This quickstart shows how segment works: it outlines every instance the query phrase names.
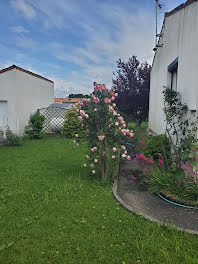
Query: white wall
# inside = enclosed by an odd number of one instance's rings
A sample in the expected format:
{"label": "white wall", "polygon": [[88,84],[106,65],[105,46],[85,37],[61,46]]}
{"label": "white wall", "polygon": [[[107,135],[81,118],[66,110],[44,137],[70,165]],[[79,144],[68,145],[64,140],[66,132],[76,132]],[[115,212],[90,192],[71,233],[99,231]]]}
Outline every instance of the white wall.
{"label": "white wall", "polygon": [[[16,103],[16,91],[15,80],[16,75],[14,70],[10,70],[12,71],[3,72],[5,73],[0,74],[0,100],[9,102],[8,103],[8,124],[13,132],[16,132],[17,130],[17,122]],[[5,133],[6,128],[7,127],[0,127],[0,129],[4,130]]]}
{"label": "white wall", "polygon": [[37,109],[47,107],[54,102],[54,84],[50,82],[31,75],[21,71],[15,69],[16,73],[16,84],[17,94],[16,98],[17,104],[16,108],[18,119],[18,131],[19,133],[23,133],[24,128],[27,124],[30,116],[30,114],[34,113]]}
{"label": "white wall", "polygon": [[50,82],[29,74],[16,69],[14,69],[0,74],[0,100],[4,100],[8,101],[8,124],[11,130],[15,133],[23,134],[24,128],[28,123],[29,118],[31,114],[35,112],[39,108],[46,107],[53,103],[54,97],[54,83]]}
{"label": "white wall", "polygon": [[196,1],[166,18],[162,32],[164,34],[160,41],[163,43],[163,47],[157,49],[155,56],[151,73],[151,82],[149,112],[149,126],[155,133],[160,134],[165,132],[165,126],[163,108],[163,86],[171,86],[171,73],[168,72],[168,67],[178,56],[178,78],[177,91],[181,93],[182,102],[187,104],[190,110],[198,110],[198,54],[197,50],[198,46],[198,2]]}

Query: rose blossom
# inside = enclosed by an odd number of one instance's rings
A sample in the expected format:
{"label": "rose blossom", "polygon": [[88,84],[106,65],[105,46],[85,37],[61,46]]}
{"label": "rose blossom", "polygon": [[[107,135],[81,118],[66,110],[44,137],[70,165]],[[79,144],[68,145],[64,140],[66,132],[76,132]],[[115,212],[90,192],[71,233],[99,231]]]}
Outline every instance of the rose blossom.
{"label": "rose blossom", "polygon": [[110,102],[111,104],[111,100],[108,98],[106,98],[105,97],[104,102],[109,104]]}
{"label": "rose blossom", "polygon": [[111,105],[109,108],[109,112],[114,112],[114,109]]}
{"label": "rose blossom", "polygon": [[94,111],[97,111],[96,107],[95,109],[94,107]]}
{"label": "rose blossom", "polygon": [[93,152],[97,151],[97,147],[94,147],[90,150]]}
{"label": "rose blossom", "polygon": [[131,133],[129,134],[130,138],[134,137],[134,135],[135,134]]}
{"label": "rose blossom", "polygon": [[113,95],[111,98],[111,101],[114,101],[115,99],[115,97]]}
{"label": "rose blossom", "polygon": [[97,103],[99,103],[100,100],[98,98],[94,98],[94,102]]}
{"label": "rose blossom", "polygon": [[127,160],[131,160],[131,158],[128,154],[127,159]]}
{"label": "rose blossom", "polygon": [[115,159],[115,155],[112,155],[112,159]]}
{"label": "rose blossom", "polygon": [[81,121],[83,120],[82,116],[78,116],[78,120]]}
{"label": "rose blossom", "polygon": [[106,136],[98,136],[98,139],[101,141],[103,141],[105,137]]}
{"label": "rose blossom", "polygon": [[122,154],[121,157],[124,158],[127,156],[124,154]]}
{"label": "rose blossom", "polygon": [[87,167],[87,164],[82,165],[85,167]]}
{"label": "rose blossom", "polygon": [[113,152],[116,152],[116,148],[114,146],[112,149]]}
{"label": "rose blossom", "polygon": [[99,161],[96,159],[94,159],[94,162],[97,163]]}
{"label": "rose blossom", "polygon": [[79,135],[77,134],[75,134],[75,137],[79,137]]}
{"label": "rose blossom", "polygon": [[90,168],[91,166],[93,169],[94,165],[95,164],[90,164]]}
{"label": "rose blossom", "polygon": [[89,115],[87,114],[85,114],[85,118],[88,119],[89,117]]}
{"label": "rose blossom", "polygon": [[117,116],[117,112],[115,110],[113,113],[114,116]]}
{"label": "rose blossom", "polygon": [[117,104],[113,103],[113,107],[117,106],[115,105]]}
{"label": "rose blossom", "polygon": [[121,146],[122,150],[126,150],[126,147],[123,145]]}
{"label": "rose blossom", "polygon": [[95,174],[95,170],[92,170],[92,173]]}
{"label": "rose blossom", "polygon": [[118,95],[118,93],[113,94],[115,95],[116,98]]}
{"label": "rose blossom", "polygon": [[195,154],[196,150],[195,147],[194,149],[193,147],[192,150]]}
{"label": "rose blossom", "polygon": [[119,125],[118,121],[117,123],[116,121],[115,126],[118,127]]}

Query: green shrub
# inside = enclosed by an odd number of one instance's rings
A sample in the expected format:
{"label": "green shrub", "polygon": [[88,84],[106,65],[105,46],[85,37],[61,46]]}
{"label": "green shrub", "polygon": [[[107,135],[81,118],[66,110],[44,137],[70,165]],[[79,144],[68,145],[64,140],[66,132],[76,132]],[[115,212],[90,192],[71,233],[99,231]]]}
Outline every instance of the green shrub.
{"label": "green shrub", "polygon": [[63,133],[66,137],[71,138],[75,137],[75,134],[81,135],[83,132],[83,128],[81,127],[81,123],[78,119],[78,115],[77,108],[75,107],[70,108],[72,109],[67,110],[65,115],[65,119],[63,123]]}
{"label": "green shrub", "polygon": [[154,160],[157,161],[159,158],[158,152],[162,154],[164,158],[168,163],[167,165],[170,165],[172,160],[171,155],[171,146],[169,141],[165,134],[161,134],[163,135],[153,136],[148,138],[145,151],[144,150],[145,155],[150,157]]}
{"label": "green shrub", "polygon": [[18,146],[22,144],[22,138],[18,135],[13,133],[10,129],[11,128],[7,128],[6,133],[6,144],[12,146]]}
{"label": "green shrub", "polygon": [[29,121],[28,125],[25,130],[25,134],[31,139],[40,139],[44,137],[43,128],[44,128],[45,116],[43,116],[38,110],[36,113],[31,115]]}

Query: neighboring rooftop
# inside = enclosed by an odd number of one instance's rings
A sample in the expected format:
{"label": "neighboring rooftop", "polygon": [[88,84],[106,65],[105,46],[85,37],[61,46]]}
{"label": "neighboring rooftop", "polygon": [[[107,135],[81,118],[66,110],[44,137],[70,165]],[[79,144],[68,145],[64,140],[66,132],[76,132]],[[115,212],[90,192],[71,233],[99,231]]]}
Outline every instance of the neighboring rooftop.
{"label": "neighboring rooftop", "polygon": [[5,69],[0,70],[0,74],[4,73],[5,72],[15,69],[16,69],[18,70],[34,76],[41,79],[48,81],[52,83],[54,83],[54,82],[40,75],[24,69],[15,65],[13,65],[7,68],[3,68]]}
{"label": "neighboring rooftop", "polygon": [[174,9],[169,12],[167,12],[165,13],[165,17],[167,17],[173,14],[174,13],[175,13],[181,9],[184,8],[190,4],[197,1],[198,0],[187,0],[186,2],[178,6]]}
{"label": "neighboring rooftop", "polygon": [[81,102],[86,98],[54,98],[54,102],[57,103],[74,103],[72,104]]}
{"label": "neighboring rooftop", "polygon": [[52,104],[48,107],[53,107],[65,109],[70,109],[68,108],[72,107],[72,104],[66,103],[54,103]]}

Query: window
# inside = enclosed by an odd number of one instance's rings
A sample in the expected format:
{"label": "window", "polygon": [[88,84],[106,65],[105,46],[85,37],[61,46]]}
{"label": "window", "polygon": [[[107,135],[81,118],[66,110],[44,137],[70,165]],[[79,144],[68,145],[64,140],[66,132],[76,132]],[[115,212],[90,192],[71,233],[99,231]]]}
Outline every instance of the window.
{"label": "window", "polygon": [[177,84],[178,68],[178,58],[177,58],[168,66],[168,70],[171,74],[171,88],[173,91],[177,91]]}
{"label": "window", "polygon": [[171,88],[173,91],[177,91],[177,70],[176,68],[173,72],[172,70],[171,83]]}

